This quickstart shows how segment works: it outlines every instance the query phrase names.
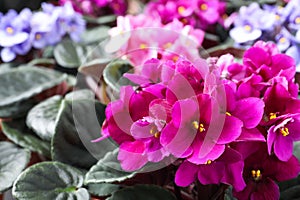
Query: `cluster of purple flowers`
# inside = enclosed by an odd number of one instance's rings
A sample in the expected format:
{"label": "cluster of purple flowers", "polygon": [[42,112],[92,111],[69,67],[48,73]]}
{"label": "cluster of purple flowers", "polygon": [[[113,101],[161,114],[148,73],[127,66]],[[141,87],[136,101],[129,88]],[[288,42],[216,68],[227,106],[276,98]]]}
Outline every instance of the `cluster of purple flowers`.
{"label": "cluster of purple flowers", "polygon": [[218,22],[222,24],[224,23],[226,6],[225,2],[217,0],[191,0],[187,1],[183,0],[157,0],[159,1],[154,1],[147,4],[145,10],[145,14],[150,15],[157,18],[160,18],[163,24],[166,24],[170,22],[174,19],[177,19],[186,25],[191,25],[196,28],[200,28],[206,30],[210,25],[214,25]]}
{"label": "cluster of purple flowers", "polygon": [[239,13],[236,18],[234,23],[235,27],[230,31],[230,36],[234,39],[236,43],[241,44],[253,44],[256,40],[272,41],[276,43],[281,52],[284,52],[288,55],[292,56],[295,60],[297,64],[297,71],[300,71],[300,46],[300,10],[299,6],[300,2],[299,0],[292,0],[287,3],[285,7],[280,6],[276,5],[263,5],[262,8],[256,3],[253,3],[247,7],[241,7]]}
{"label": "cluster of purple flowers", "polygon": [[80,35],[85,29],[85,22],[80,14],[75,12],[70,4],[66,4],[63,6],[53,6],[52,4],[42,3],[42,11],[32,13],[29,9],[25,8],[19,14],[14,10],[9,10],[9,12],[0,17],[0,47],[2,47],[1,52],[1,59],[5,62],[12,61],[18,55],[26,55],[31,49],[33,47],[37,49],[41,49],[47,46],[56,44],[61,41],[63,37],[67,34],[75,41],[80,41]]}
{"label": "cluster of purple flowers", "polygon": [[71,3],[75,11],[76,11],[85,15],[95,16],[100,16],[105,15],[107,11],[111,13],[113,13],[117,15],[125,15],[128,6],[126,0],[59,0],[59,4],[63,5],[67,3]]}
{"label": "cluster of purple flowers", "polygon": [[145,62],[139,73],[124,75],[139,86],[125,86],[121,88],[120,99],[109,104],[106,109],[106,120],[103,125],[103,138],[110,137],[120,145],[118,157],[123,169],[127,171],[138,170],[150,162],[156,163],[171,157],[179,160],[179,165],[175,178],[176,184],[183,187],[189,186],[196,180],[203,184],[217,184],[221,183],[233,186],[234,195],[239,199],[279,199],[279,189],[276,183],[282,181],[296,177],[300,171],[300,165],[298,160],[293,154],[293,141],[300,141],[300,102],[297,98],[298,92],[298,86],[293,82],[295,73],[295,63],[293,59],[285,54],[280,54],[275,44],[259,42],[245,52],[242,64],[235,62],[233,56],[229,54],[224,55],[219,58],[211,58],[206,61],[201,59],[191,62],[185,59],[171,60],[161,60],[154,58]]}

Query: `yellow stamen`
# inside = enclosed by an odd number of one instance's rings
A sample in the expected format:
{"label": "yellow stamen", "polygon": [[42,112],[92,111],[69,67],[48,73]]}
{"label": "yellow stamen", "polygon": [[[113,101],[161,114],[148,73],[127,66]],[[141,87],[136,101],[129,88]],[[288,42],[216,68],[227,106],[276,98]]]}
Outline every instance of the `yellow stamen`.
{"label": "yellow stamen", "polygon": [[174,62],[177,62],[179,58],[179,56],[173,56],[172,59]]}
{"label": "yellow stamen", "polygon": [[141,45],[140,43],[140,48],[143,49],[147,48],[147,45],[143,43]]}
{"label": "yellow stamen", "polygon": [[166,49],[167,49],[171,47],[173,45],[171,44],[173,43],[169,42],[167,43],[163,46],[165,50]]}
{"label": "yellow stamen", "polygon": [[188,20],[185,18],[183,18],[179,20],[184,24],[184,25],[188,23]]}
{"label": "yellow stamen", "polygon": [[272,120],[272,119],[276,119],[277,117],[276,113],[270,113],[269,115],[269,119]]}
{"label": "yellow stamen", "polygon": [[251,31],[252,29],[250,25],[245,25],[244,28],[246,31]]}
{"label": "yellow stamen", "polygon": [[12,34],[14,33],[14,29],[11,27],[7,27],[6,30],[7,33]]}
{"label": "yellow stamen", "polygon": [[276,20],[280,20],[281,19],[280,15],[276,14],[275,17]]}
{"label": "yellow stamen", "polygon": [[226,13],[222,15],[222,19],[227,19],[228,17],[228,15]]}
{"label": "yellow stamen", "polygon": [[282,127],[281,129],[280,127],[280,132],[284,137],[288,135],[289,135],[289,131],[287,127]]}
{"label": "yellow stamen", "polygon": [[226,111],[226,115],[231,116],[232,116],[231,113],[227,112]]}
{"label": "yellow stamen", "polygon": [[192,124],[194,128],[198,130],[199,129],[199,125],[197,121],[193,121]]}
{"label": "yellow stamen", "polygon": [[36,34],[35,36],[36,40],[42,39],[40,38],[42,37],[41,34]]}
{"label": "yellow stamen", "polygon": [[212,161],[210,160],[208,160],[204,163],[208,165],[212,163]]}
{"label": "yellow stamen", "polygon": [[280,44],[281,43],[285,43],[286,41],[286,39],[287,38],[283,37],[279,39]]}
{"label": "yellow stamen", "polygon": [[177,10],[180,15],[181,13],[181,15],[185,12],[186,8],[183,6],[179,6]]}
{"label": "yellow stamen", "polygon": [[207,4],[204,3],[200,5],[200,9],[203,11],[206,11],[208,8]]}
{"label": "yellow stamen", "polygon": [[199,130],[200,133],[205,131],[207,129],[204,128],[204,124],[200,123],[200,125],[197,121],[193,121],[192,123],[193,127],[197,130]]}
{"label": "yellow stamen", "polygon": [[296,25],[297,24],[300,24],[300,17],[297,17],[295,20]]}
{"label": "yellow stamen", "polygon": [[160,132],[156,132],[154,135],[155,138],[159,138],[160,134]]}
{"label": "yellow stamen", "polygon": [[256,181],[260,180],[262,176],[261,171],[259,170],[252,170],[251,172],[252,178]]}
{"label": "yellow stamen", "polygon": [[201,122],[199,129],[200,132],[204,132],[205,130],[204,126]]}

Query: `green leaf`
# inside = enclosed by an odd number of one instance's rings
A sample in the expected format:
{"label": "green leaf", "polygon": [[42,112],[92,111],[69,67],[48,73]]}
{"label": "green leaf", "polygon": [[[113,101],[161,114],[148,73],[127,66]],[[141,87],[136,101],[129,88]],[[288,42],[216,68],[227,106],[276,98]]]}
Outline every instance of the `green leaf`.
{"label": "green leaf", "polygon": [[142,200],[159,200],[157,199],[166,200],[176,200],[176,197],[170,192],[160,187],[152,185],[136,185],[136,186],[125,188],[118,191],[112,194],[113,195],[106,200],[116,200],[137,199]]}
{"label": "green leaf", "polygon": [[26,119],[26,123],[29,128],[33,129],[36,134],[41,138],[45,140],[50,141],[54,134],[55,124],[56,120],[60,107],[63,97],[58,95],[51,97],[33,107],[29,112]]}
{"label": "green leaf", "polygon": [[[0,117],[10,117],[14,115],[18,114],[18,112],[25,112],[34,103],[25,101],[47,89],[59,84],[66,79],[66,75],[56,71],[44,68],[31,66],[23,66],[21,67],[15,68],[4,73],[0,73]],[[20,102],[25,103],[25,105],[20,105]]]}
{"label": "green leaf", "polygon": [[127,78],[123,77],[123,74],[129,72],[133,69],[132,65],[126,61],[121,60],[117,60],[112,62],[107,65],[103,72],[103,77],[108,86],[112,89],[115,94],[119,94],[120,90],[120,87],[123,85],[131,85],[132,83]]}
{"label": "green leaf", "polygon": [[119,190],[121,187],[119,185],[107,183],[101,183],[97,184],[90,184],[88,185],[88,189],[89,193],[90,193],[97,196],[106,196],[110,195],[115,192]]}
{"label": "green leaf", "polygon": [[12,192],[14,197],[20,200],[56,200],[54,199],[60,200],[64,199],[73,200],[88,200],[89,196],[88,191],[84,188],[82,188],[83,182],[83,174],[77,169],[59,162],[43,162],[32,166],[24,171],[18,178],[14,184]]}
{"label": "green leaf", "polygon": [[298,142],[294,142],[293,155],[295,155],[298,159],[300,162],[300,141],[296,141]]}
{"label": "green leaf", "polygon": [[84,16],[84,18],[86,21],[90,23],[103,24],[114,22],[116,20],[116,16],[114,15],[108,15],[106,16],[105,16],[97,18],[86,16]]}
{"label": "green leaf", "polygon": [[108,32],[110,29],[110,27],[106,26],[99,26],[95,28],[87,29],[81,36],[81,42],[86,43],[84,44],[89,44],[99,42],[103,40],[109,36],[108,33]]}
{"label": "green leaf", "polygon": [[[105,117],[105,106],[102,104],[94,100],[94,96],[90,93],[92,92],[87,90],[77,91],[67,95],[62,102],[57,121],[54,135],[52,139],[52,159],[82,168],[88,169],[98,161],[96,160],[93,155],[102,156],[104,154],[103,150],[105,141],[98,143],[92,143],[91,141],[100,137],[101,125]],[[89,152],[93,152],[93,154]]]}
{"label": "green leaf", "polygon": [[3,118],[14,118],[21,117],[25,116],[30,109],[36,104],[36,101],[33,99],[27,99],[29,100],[25,100],[14,103],[7,106],[0,107],[0,117]]}
{"label": "green leaf", "polygon": [[73,42],[69,40],[65,40],[57,45],[54,50],[54,57],[58,64],[66,68],[77,68],[81,65],[84,60],[86,56],[86,49],[82,46],[78,45]]}
{"label": "green leaf", "polygon": [[50,143],[42,140],[36,136],[33,132],[26,127],[25,121],[26,120],[21,118],[21,119],[10,121],[12,122],[2,122],[2,128],[4,133],[8,138],[9,139],[20,146],[21,146],[30,150],[36,152],[45,156],[49,158],[51,157],[50,152]]}
{"label": "green leaf", "polygon": [[133,177],[134,175],[135,177],[136,172],[131,173],[123,171],[118,160],[117,159],[118,150],[117,149],[112,152],[108,152],[103,159],[99,160],[96,165],[93,166],[86,175],[85,179],[85,183],[87,184],[94,183],[107,183],[120,182]]}
{"label": "green leaf", "polygon": [[88,76],[92,76],[93,77],[97,80],[99,80],[103,73],[103,71],[108,63],[110,62],[110,59],[106,59],[106,58],[104,59],[97,59],[93,60],[90,62],[83,65],[79,68],[79,72],[80,72]]}
{"label": "green leaf", "polygon": [[0,193],[1,193],[6,190],[12,186],[15,180],[26,166],[29,161],[30,157],[30,152],[26,150],[19,148],[13,144],[8,142],[0,142]]}

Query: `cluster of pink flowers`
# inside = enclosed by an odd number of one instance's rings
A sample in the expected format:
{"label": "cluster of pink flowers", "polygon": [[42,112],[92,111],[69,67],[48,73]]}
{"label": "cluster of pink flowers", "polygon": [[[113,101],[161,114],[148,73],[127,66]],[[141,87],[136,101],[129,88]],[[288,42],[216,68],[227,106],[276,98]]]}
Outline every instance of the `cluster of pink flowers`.
{"label": "cluster of pink flowers", "polygon": [[156,18],[160,18],[163,24],[167,24],[176,18],[184,24],[188,24],[205,30],[211,25],[213,25],[219,22],[219,23],[223,24],[226,17],[225,18],[226,3],[218,0],[188,0],[190,1],[182,0],[157,0],[159,1],[154,1],[147,4],[145,9],[145,13]]}
{"label": "cluster of pink flowers", "polygon": [[233,56],[228,54],[217,58],[211,58],[207,61],[200,59],[191,62],[183,58],[176,60],[162,60],[154,58],[145,62],[138,74],[126,74],[124,75],[138,86],[125,86],[121,88],[120,99],[109,104],[106,109],[106,120],[103,125],[103,138],[110,137],[120,145],[118,157],[123,169],[127,171],[138,170],[150,162],[156,163],[168,158],[179,159],[179,164],[175,179],[176,184],[183,187],[191,185],[196,180],[203,184],[225,184],[232,185],[234,194],[238,199],[279,199],[279,189],[275,182],[282,181],[296,177],[300,171],[300,164],[296,157],[292,155],[294,141],[300,141],[300,102],[297,98],[298,87],[294,82],[295,64],[292,58],[279,52],[274,44],[259,41],[244,53],[243,63],[236,63]]}
{"label": "cluster of pink flowers", "polygon": [[182,57],[192,60],[196,59],[198,56],[198,50],[201,46],[204,36],[204,32],[199,29],[195,29],[189,25],[184,25],[176,19],[171,22],[166,24],[162,24],[159,19],[147,15],[142,14],[134,16],[132,15],[120,16],[117,19],[117,26],[112,28],[109,32],[111,37],[109,42],[106,46],[106,52],[116,52],[119,57],[124,56],[135,65],[140,65],[150,58],[155,58],[167,60],[171,59],[175,61]]}
{"label": "cluster of pink flowers", "polygon": [[102,16],[106,14],[113,13],[117,15],[123,15],[126,13],[127,9],[127,1],[125,0],[59,0],[59,3],[62,5],[66,4],[67,2],[71,3],[75,11],[85,15],[98,16]]}

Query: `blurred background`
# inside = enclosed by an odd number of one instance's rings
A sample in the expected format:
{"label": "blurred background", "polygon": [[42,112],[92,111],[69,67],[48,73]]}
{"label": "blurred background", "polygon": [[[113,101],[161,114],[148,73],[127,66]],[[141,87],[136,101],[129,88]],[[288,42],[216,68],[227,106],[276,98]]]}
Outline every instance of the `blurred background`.
{"label": "blurred background", "polygon": [[46,0],[0,0],[0,12],[5,13],[10,9],[14,9],[18,11],[22,10],[23,8],[27,7],[33,10],[36,10],[40,8],[41,2],[43,2]]}

